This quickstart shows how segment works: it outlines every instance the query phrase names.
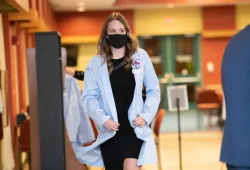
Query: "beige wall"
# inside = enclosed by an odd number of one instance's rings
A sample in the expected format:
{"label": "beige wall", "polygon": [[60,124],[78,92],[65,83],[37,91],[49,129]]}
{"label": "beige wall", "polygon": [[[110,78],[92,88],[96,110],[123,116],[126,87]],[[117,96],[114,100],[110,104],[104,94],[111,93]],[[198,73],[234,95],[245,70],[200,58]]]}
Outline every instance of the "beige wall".
{"label": "beige wall", "polygon": [[236,8],[236,13],[237,29],[240,30],[244,28],[245,27],[250,24],[250,5],[238,5]]}
{"label": "beige wall", "polygon": [[[97,44],[93,43],[88,43],[90,44],[81,44],[79,48],[79,52],[77,62],[77,66],[75,67],[71,67],[77,70],[80,70],[85,71],[86,68],[89,62],[90,58],[94,56],[97,52]],[[81,89],[83,85],[84,84],[80,81],[78,81],[78,84]]]}
{"label": "beige wall", "polygon": [[135,26],[135,31],[136,35],[166,35],[181,34],[185,34],[200,33],[202,30],[202,18],[201,9],[197,7],[190,7],[186,8],[160,9],[135,10],[135,16],[134,20]]}
{"label": "beige wall", "polygon": [[6,70],[5,63],[5,51],[4,44],[3,29],[2,16],[0,13],[0,70]]}
{"label": "beige wall", "polygon": [[97,44],[93,43],[94,44],[81,44],[79,49],[78,62],[77,68],[83,70],[85,70],[91,57],[93,57],[97,52]]}

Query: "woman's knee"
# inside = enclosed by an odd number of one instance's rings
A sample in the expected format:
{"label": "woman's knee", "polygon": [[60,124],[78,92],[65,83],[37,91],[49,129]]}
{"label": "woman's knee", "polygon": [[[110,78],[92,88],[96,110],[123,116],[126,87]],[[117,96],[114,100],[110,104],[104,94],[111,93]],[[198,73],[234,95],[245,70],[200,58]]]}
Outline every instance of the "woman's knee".
{"label": "woman's knee", "polygon": [[123,168],[124,166],[123,170],[141,170],[141,166],[137,166],[137,159],[133,158],[128,158],[124,160],[124,163]]}

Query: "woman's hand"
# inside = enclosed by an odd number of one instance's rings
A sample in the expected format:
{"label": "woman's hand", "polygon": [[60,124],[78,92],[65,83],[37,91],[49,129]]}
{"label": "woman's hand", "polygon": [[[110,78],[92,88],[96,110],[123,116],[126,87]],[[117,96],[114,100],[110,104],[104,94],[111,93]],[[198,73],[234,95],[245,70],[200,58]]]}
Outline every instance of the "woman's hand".
{"label": "woman's hand", "polygon": [[120,124],[116,122],[111,119],[108,120],[104,123],[104,127],[110,131],[118,131],[119,129]]}
{"label": "woman's hand", "polygon": [[66,67],[66,73],[72,76],[76,75],[75,74],[75,70],[71,68]]}
{"label": "woman's hand", "polygon": [[139,127],[143,127],[144,126],[146,122],[141,116],[137,116],[137,117],[133,122],[135,126]]}

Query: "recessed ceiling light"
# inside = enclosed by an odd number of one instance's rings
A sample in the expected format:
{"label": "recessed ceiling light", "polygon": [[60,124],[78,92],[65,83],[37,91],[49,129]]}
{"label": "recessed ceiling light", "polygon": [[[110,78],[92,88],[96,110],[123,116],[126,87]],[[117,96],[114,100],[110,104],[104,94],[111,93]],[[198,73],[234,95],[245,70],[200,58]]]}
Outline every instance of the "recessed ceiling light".
{"label": "recessed ceiling light", "polygon": [[85,9],[82,5],[81,7],[78,7],[77,10],[78,12],[82,12],[86,10]]}
{"label": "recessed ceiling light", "polygon": [[83,2],[79,2],[78,5],[78,7],[82,7],[86,4]]}
{"label": "recessed ceiling light", "polygon": [[169,3],[168,5],[167,3],[167,8],[173,8],[174,6],[174,4]]}

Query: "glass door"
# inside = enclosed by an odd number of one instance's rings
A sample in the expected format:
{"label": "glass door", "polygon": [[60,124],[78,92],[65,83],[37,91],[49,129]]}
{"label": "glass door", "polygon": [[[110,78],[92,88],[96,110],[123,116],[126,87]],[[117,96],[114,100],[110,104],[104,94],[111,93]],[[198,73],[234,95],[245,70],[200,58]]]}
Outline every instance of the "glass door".
{"label": "glass door", "polygon": [[165,42],[164,43],[164,38],[159,36],[145,36],[143,37],[139,37],[139,43],[140,47],[144,49],[148,54],[150,58],[155,69],[156,73],[158,77],[162,77],[166,71],[166,58],[165,56],[166,54],[164,50],[164,46]]}
{"label": "glass door", "polygon": [[164,108],[167,109],[166,89],[166,83],[167,83],[164,78],[167,72],[167,59],[166,54],[167,56],[166,42],[166,38],[163,36],[141,36],[143,37],[138,37],[139,45],[142,48],[147,52],[151,60],[154,67],[156,73],[160,81],[161,93],[161,99],[160,108]]}
{"label": "glass door", "polygon": [[170,74],[172,75],[171,82],[173,84],[186,84],[187,86],[188,96],[189,100],[190,108],[191,109],[196,107],[196,103],[195,99],[196,93],[196,86],[201,84],[200,73],[200,60],[199,62],[200,57],[199,44],[200,44],[199,39],[200,39],[198,35],[179,35],[175,36],[170,36],[171,42],[172,51],[169,57],[171,64]]}
{"label": "glass door", "polygon": [[162,97],[160,106],[168,110],[168,104],[167,99],[166,88],[168,85],[187,84],[188,96],[189,100],[191,109],[196,107],[195,102],[196,90],[196,86],[200,85],[201,81],[200,72],[200,36],[198,35],[175,35],[173,36],[150,36],[138,37],[139,44],[149,55],[153,64],[157,75],[160,81]]}

